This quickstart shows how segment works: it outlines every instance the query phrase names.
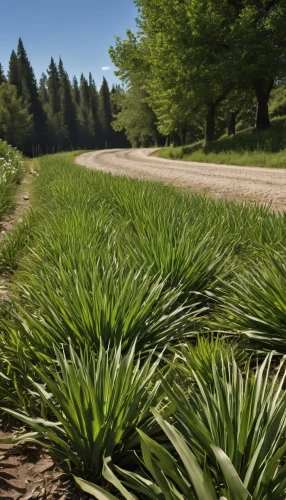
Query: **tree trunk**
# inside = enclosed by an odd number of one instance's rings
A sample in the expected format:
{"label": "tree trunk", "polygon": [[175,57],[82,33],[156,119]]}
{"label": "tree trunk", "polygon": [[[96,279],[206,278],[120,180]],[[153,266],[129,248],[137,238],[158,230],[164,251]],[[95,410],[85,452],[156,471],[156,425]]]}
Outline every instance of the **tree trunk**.
{"label": "tree trunk", "polygon": [[230,118],[228,126],[228,136],[235,135],[236,133],[236,119],[238,112],[231,112]]}
{"label": "tree trunk", "polygon": [[206,120],[205,133],[205,145],[207,145],[211,143],[214,139],[215,121],[215,105],[211,103],[208,108]]}
{"label": "tree trunk", "polygon": [[156,130],[154,130],[153,135],[154,145],[155,147],[159,147],[160,139],[160,135],[158,131]]}
{"label": "tree trunk", "polygon": [[267,129],[270,128],[270,123],[268,107],[268,99],[270,98],[265,95],[261,95],[257,100],[257,104],[256,123],[256,128],[258,131],[262,131]]}
{"label": "tree trunk", "polygon": [[176,147],[181,146],[181,139],[178,133],[177,132],[173,132],[171,135],[170,144],[171,146]]}
{"label": "tree trunk", "polygon": [[267,82],[260,81],[256,80],[253,84],[257,100],[256,124],[256,128],[259,132],[270,128],[270,123],[268,107],[268,103],[271,91],[272,91],[274,83],[273,78]]}
{"label": "tree trunk", "polygon": [[181,129],[181,145],[184,146],[186,145],[187,130],[185,127]]}

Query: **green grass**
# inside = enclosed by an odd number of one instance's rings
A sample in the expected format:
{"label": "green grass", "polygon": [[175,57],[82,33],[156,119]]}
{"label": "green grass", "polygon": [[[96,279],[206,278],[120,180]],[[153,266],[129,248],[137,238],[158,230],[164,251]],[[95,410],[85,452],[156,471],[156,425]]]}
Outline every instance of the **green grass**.
{"label": "green grass", "polygon": [[[286,395],[282,387],[286,374],[283,362],[272,384],[268,384],[272,358],[270,355],[253,374],[248,368],[243,375],[234,361],[226,360],[222,362],[222,375],[214,365],[213,370],[214,386],[210,388],[206,382],[201,379],[196,392],[192,387],[185,394],[179,385],[172,386],[163,381],[164,388],[172,404],[173,418],[169,421],[163,418],[158,411],[153,410],[154,417],[169,440],[169,446],[163,446],[139,429],[143,459],[139,471],[125,470],[113,464],[107,454],[103,471],[104,478],[118,489],[126,500],[131,500],[142,497],[132,497],[130,491],[143,495],[143,499],[208,500],[216,500],[220,498],[243,500],[282,499],[286,488],[285,469],[279,466],[286,449],[284,435],[286,428]],[[114,500],[113,496],[102,496],[102,492],[95,486],[79,481],[85,491],[93,494],[99,500],[103,498]],[[280,373],[283,373],[281,382],[277,384]],[[277,454],[272,455],[273,448],[277,450]]]}
{"label": "green grass", "polygon": [[[100,498],[115,499],[118,491],[128,499],[201,499],[198,484],[205,480],[207,494],[238,498],[266,499],[265,488],[278,500],[285,498],[285,424],[284,365],[275,370],[285,352],[285,310],[286,214],[275,214],[268,207],[242,205],[182,192],[160,184],[113,176],[75,165],[73,153],[42,157],[39,161],[40,176],[36,180],[34,196],[38,213],[32,212],[11,238],[4,254],[6,266],[16,269],[13,284],[15,297],[12,304],[2,307],[0,325],[0,398],[4,410],[26,426],[26,434],[15,437],[14,441],[33,441],[48,447],[64,469],[79,476],[78,482],[83,489],[95,489]],[[274,348],[280,355],[270,355],[262,366],[263,358]],[[190,461],[195,474],[186,466]],[[86,481],[96,481],[96,488]]]}
{"label": "green grass", "polygon": [[13,196],[15,192],[16,184],[20,182],[24,174],[24,160],[20,152],[16,150],[0,139],[0,219],[13,207]]}
{"label": "green grass", "polygon": [[[28,439],[48,447],[52,455],[60,462],[66,460],[74,472],[83,474],[87,479],[94,480],[100,477],[103,465],[103,458],[105,454],[111,457],[118,464],[127,465],[129,450],[138,447],[140,439],[136,427],[151,431],[153,421],[149,406],[159,407],[164,394],[159,389],[161,383],[154,380],[154,374],[161,358],[153,361],[150,356],[141,363],[135,356],[135,343],[124,357],[120,345],[116,348],[107,352],[101,344],[97,354],[83,350],[78,356],[70,346],[66,353],[54,347],[55,362],[47,367],[38,365],[35,373],[42,384],[32,381],[33,390],[30,399],[40,399],[47,415],[42,419],[32,418],[24,413],[12,411],[9,412],[34,430],[35,434],[22,435],[13,442],[24,442]],[[140,408],[135,402],[140,402]]]}
{"label": "green grass", "polygon": [[[17,259],[31,246],[25,257],[21,259],[15,287],[21,300],[14,305],[14,314],[35,348],[48,355],[54,343],[72,341],[74,345],[98,348],[100,343],[117,345],[120,340],[127,350],[136,338],[138,349],[142,350],[177,342],[185,337],[194,338],[198,329],[212,325],[213,317],[221,316],[221,305],[229,295],[229,286],[236,290],[236,284],[269,262],[269,250],[277,252],[285,260],[286,236],[286,215],[275,214],[265,207],[250,207],[194,195],[183,194],[170,187],[102,174],[73,164],[73,154],[56,155],[41,158],[41,172],[37,182],[35,195],[39,207],[36,216],[31,214],[18,229],[1,255],[7,266],[17,267]],[[228,330],[228,311],[220,321],[219,327]],[[283,293],[283,282],[276,280],[277,293]],[[246,331],[241,322],[233,318],[232,324],[241,324],[241,331]],[[286,321],[281,313],[280,317],[282,332]]]}
{"label": "green grass", "polygon": [[271,129],[259,133],[249,129],[239,132],[233,137],[224,136],[207,147],[203,147],[203,142],[200,142],[186,146],[174,148],[172,147],[162,148],[155,153],[158,157],[171,159],[211,163],[276,168],[286,168],[286,121],[285,117],[276,117],[271,122]]}

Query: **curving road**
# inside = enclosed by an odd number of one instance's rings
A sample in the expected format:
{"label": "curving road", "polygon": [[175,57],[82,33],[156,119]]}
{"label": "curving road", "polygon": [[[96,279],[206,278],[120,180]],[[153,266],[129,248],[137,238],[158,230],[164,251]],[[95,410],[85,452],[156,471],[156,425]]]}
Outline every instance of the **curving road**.
{"label": "curving road", "polygon": [[211,196],[263,204],[271,204],[272,209],[286,212],[286,169],[275,169],[252,167],[248,167],[168,160],[150,156],[156,149],[129,149],[107,150],[85,153],[76,158],[76,163],[94,169],[114,174],[127,176],[139,179],[152,180],[179,187],[206,193]]}

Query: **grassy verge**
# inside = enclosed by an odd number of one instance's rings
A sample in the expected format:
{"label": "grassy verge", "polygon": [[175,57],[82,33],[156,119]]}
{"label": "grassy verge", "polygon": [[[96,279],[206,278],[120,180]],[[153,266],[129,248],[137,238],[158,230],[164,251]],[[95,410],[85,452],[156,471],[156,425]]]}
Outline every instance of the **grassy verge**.
{"label": "grassy verge", "polygon": [[[31,221],[32,238],[26,244],[14,282],[18,297],[4,313],[0,323],[0,397],[4,410],[26,426],[27,432],[16,436],[13,442],[35,441],[48,448],[57,461],[74,474],[80,487],[97,498],[117,499],[119,494],[126,499],[215,499],[219,497],[253,499],[284,498],[286,493],[285,464],[286,400],[284,385],[286,370],[281,354],[285,354],[286,317],[285,310],[286,215],[275,214],[262,207],[249,207],[196,195],[183,194],[170,187],[105,174],[74,165],[72,153],[40,158],[40,176],[36,182],[37,217]],[[267,354],[274,348],[279,354]]]}
{"label": "grassy verge", "polygon": [[239,132],[235,136],[231,137],[224,136],[207,147],[203,147],[203,143],[199,142],[188,146],[173,148],[174,147],[162,148],[155,153],[158,157],[170,159],[211,163],[274,168],[286,168],[286,122],[285,117],[280,117],[272,120],[270,129],[264,132],[257,133],[250,129]]}
{"label": "grassy verge", "polygon": [[16,188],[16,184],[20,182],[24,174],[24,160],[21,154],[16,150],[10,146],[4,141],[0,141],[0,220],[4,214],[12,208],[13,204],[13,197]]}

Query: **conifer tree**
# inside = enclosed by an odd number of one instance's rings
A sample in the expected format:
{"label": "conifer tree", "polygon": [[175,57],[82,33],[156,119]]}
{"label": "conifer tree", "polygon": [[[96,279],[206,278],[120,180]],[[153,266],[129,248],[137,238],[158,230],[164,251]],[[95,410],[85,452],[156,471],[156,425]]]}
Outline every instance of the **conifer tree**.
{"label": "conifer tree", "polygon": [[93,78],[91,73],[89,73],[89,104],[90,110],[89,127],[91,135],[93,136],[92,145],[93,148],[98,148],[99,146],[100,126],[99,121],[98,98],[98,94],[94,79]]}
{"label": "conifer tree", "polygon": [[45,73],[42,73],[39,83],[39,98],[44,108],[45,108],[45,106],[48,102],[47,80],[47,75],[46,77]]}
{"label": "conifer tree", "polygon": [[32,117],[29,113],[27,105],[24,103],[23,98],[17,96],[17,88],[13,85],[6,83],[2,83],[0,87],[0,135],[14,146],[22,146],[31,126],[31,121]]}
{"label": "conifer tree", "polygon": [[39,147],[43,150],[45,148],[47,131],[46,122],[46,117],[41,103],[39,99],[36,79],[21,38],[19,38],[17,52],[18,76],[18,95],[23,98],[26,103],[29,107],[29,111],[33,116],[33,130],[31,135],[27,139],[25,146],[26,152],[31,152],[33,147]]}
{"label": "conifer tree", "polygon": [[62,59],[61,58],[60,56],[59,61],[58,68],[59,78],[62,78],[64,76],[65,72]]}
{"label": "conifer tree", "polygon": [[47,117],[48,123],[48,140],[49,148],[54,152],[62,150],[63,146],[64,138],[65,134],[60,114],[60,80],[58,68],[53,58],[51,58],[49,66],[47,70],[47,79],[46,84],[48,99],[45,109]]}
{"label": "conifer tree", "polygon": [[6,83],[6,79],[3,67],[1,63],[0,64],[0,86],[2,83]]}
{"label": "conifer tree", "polygon": [[112,118],[111,109],[110,98],[110,94],[108,84],[104,76],[103,80],[102,85],[100,89],[99,96],[99,119],[101,127],[101,135],[100,148],[106,149],[111,146],[112,134],[113,133],[111,125]]}
{"label": "conifer tree", "polygon": [[49,67],[47,71],[48,75],[47,84],[48,93],[49,111],[52,116],[60,112],[60,81],[59,72],[56,64],[53,58],[51,59]]}
{"label": "conifer tree", "polygon": [[18,59],[16,54],[14,50],[13,50],[10,57],[9,64],[8,79],[8,83],[16,86],[18,94],[19,96],[20,88],[18,74]]}
{"label": "conifer tree", "polygon": [[77,146],[78,140],[78,130],[77,123],[76,110],[74,102],[72,96],[72,87],[68,76],[63,66],[61,58],[59,64],[60,88],[60,113],[61,121],[65,135],[65,140],[63,145],[64,149],[73,149]]}
{"label": "conifer tree", "polygon": [[80,94],[79,117],[80,135],[80,143],[82,147],[87,148],[91,148],[92,137],[92,133],[90,129],[90,102],[89,87],[87,79],[81,73],[80,82],[80,86],[79,90]]}
{"label": "conifer tree", "polygon": [[78,107],[80,103],[80,94],[78,81],[76,76],[74,76],[73,79],[73,85],[72,83],[73,91],[73,97],[75,102]]}

